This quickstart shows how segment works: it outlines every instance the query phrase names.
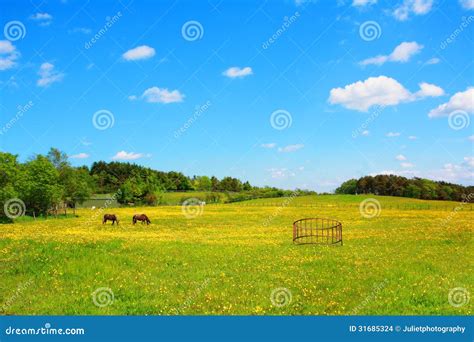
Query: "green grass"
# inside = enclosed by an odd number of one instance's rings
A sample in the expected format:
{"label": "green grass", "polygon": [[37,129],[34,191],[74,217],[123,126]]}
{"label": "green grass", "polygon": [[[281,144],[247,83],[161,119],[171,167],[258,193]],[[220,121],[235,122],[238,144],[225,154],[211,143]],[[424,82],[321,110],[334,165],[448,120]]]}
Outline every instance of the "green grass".
{"label": "green grass", "polygon": [[[28,220],[0,226],[0,258],[1,262],[0,309],[4,314],[116,314],[120,315],[165,314],[203,314],[338,315],[342,314],[441,315],[472,315],[472,302],[459,307],[450,306],[448,295],[451,289],[461,287],[473,293],[473,247],[472,238],[474,213],[460,203],[433,202],[387,197],[375,197],[382,203],[380,215],[371,219],[361,217],[358,204],[368,196],[307,196],[293,199],[266,199],[230,204],[205,205],[201,215],[191,219],[185,217],[180,206],[109,209],[121,218],[120,226],[102,225],[100,210],[78,209],[78,218],[55,219],[34,221]],[[297,246],[292,244],[292,222],[300,217],[333,217],[343,223],[344,246]],[[91,294],[100,287],[110,288],[115,296],[112,304],[104,307],[95,306]],[[269,298],[275,288],[287,288],[291,293],[292,301],[283,307],[274,306]],[[151,226],[131,224],[132,214],[145,211],[152,220]],[[456,213],[445,209],[447,205],[464,208]],[[413,204],[430,205],[430,209],[419,210]]]}

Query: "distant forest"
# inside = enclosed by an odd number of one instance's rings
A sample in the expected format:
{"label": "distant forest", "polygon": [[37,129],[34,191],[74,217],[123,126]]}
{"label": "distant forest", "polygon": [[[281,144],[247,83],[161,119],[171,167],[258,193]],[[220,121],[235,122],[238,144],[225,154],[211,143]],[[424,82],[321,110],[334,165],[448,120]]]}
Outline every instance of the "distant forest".
{"label": "distant forest", "polygon": [[[101,161],[93,163],[90,168],[86,166],[72,167],[66,154],[52,147],[46,155],[36,155],[23,163],[18,161],[18,156],[8,153],[0,152],[0,208],[4,208],[5,203],[12,199],[20,199],[24,204],[27,215],[46,215],[63,203],[72,208],[97,194],[113,194],[120,204],[154,205],[159,204],[163,193],[173,191],[200,191],[205,195],[204,200],[209,203],[222,201],[222,193],[226,194],[225,201],[230,202],[261,198],[308,195],[317,192],[304,190],[284,190],[272,187],[257,187],[233,177],[226,177],[219,179],[213,176],[197,176],[189,177],[179,172],[164,172],[130,163]],[[474,186],[469,187],[417,178],[412,179],[391,175],[381,175],[373,177],[368,176],[344,182],[335,192],[339,194],[369,194],[407,197],[433,200],[473,201]],[[0,219],[5,215],[4,210],[0,210]]]}
{"label": "distant forest", "polygon": [[[300,190],[296,191],[284,190],[272,187],[257,187],[232,177],[226,177],[219,179],[215,177],[201,176],[188,177],[179,172],[164,172],[133,164],[121,162],[94,162],[90,169],[86,166],[72,167],[66,154],[52,147],[46,155],[36,155],[23,163],[18,162],[18,156],[8,153],[0,152],[0,208],[4,209],[4,204],[11,199],[20,199],[25,205],[26,213],[30,215],[46,215],[60,205],[65,203],[72,208],[90,198],[94,194],[114,194],[119,203],[126,204],[131,203],[136,204],[155,205],[160,203],[160,197],[164,192],[175,191],[201,191],[206,193],[205,200],[209,202],[222,201],[221,193],[226,192],[226,201],[239,201],[257,198],[280,197],[294,195],[316,194],[315,192]],[[0,210],[0,218],[5,215],[4,210]]]}
{"label": "distant forest", "polygon": [[345,182],[335,190],[337,194],[371,194],[387,196],[395,196],[431,200],[447,200],[469,202],[474,202],[474,186],[463,186],[440,181],[434,181],[426,179],[418,178],[409,179],[404,177],[393,175],[378,175],[376,176],[367,176],[357,179],[351,179]]}

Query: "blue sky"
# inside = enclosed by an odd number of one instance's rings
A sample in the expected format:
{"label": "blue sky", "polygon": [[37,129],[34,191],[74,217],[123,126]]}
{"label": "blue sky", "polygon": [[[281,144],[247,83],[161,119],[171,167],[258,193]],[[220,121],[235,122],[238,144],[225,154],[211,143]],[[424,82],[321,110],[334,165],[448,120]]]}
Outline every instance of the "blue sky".
{"label": "blue sky", "polygon": [[134,162],[161,170],[177,170],[189,175],[235,176],[252,184],[331,191],[344,180],[369,174],[393,173],[411,177],[415,176],[473,185],[473,130],[472,115],[474,111],[474,1],[405,0],[287,1],[123,1],[2,1],[0,15],[3,34],[0,40],[0,150],[18,154],[24,160],[36,153],[46,153],[52,145],[66,152],[74,165],[89,165],[98,160],[121,160]]}

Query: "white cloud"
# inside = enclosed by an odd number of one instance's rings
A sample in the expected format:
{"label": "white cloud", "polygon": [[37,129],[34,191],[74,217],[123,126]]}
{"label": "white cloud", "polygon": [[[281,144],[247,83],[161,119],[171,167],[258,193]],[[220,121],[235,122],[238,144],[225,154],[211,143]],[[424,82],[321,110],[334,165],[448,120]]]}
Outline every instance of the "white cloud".
{"label": "white cloud", "polygon": [[84,27],[77,27],[73,29],[68,31],[70,33],[74,33],[91,34],[92,32],[92,30],[90,28]]}
{"label": "white cloud", "polygon": [[394,49],[390,55],[381,55],[363,60],[359,63],[363,66],[373,64],[379,65],[383,64],[388,61],[404,63],[409,61],[412,56],[418,53],[423,49],[423,45],[421,45],[416,42],[403,42]]}
{"label": "white cloud", "polygon": [[40,75],[40,79],[37,80],[37,86],[44,87],[48,86],[53,83],[58,82],[62,80],[64,76],[64,74],[54,70],[55,66],[48,62],[46,62],[41,65],[39,70],[38,73]]}
{"label": "white cloud", "polygon": [[465,9],[470,10],[474,9],[474,0],[460,0],[459,3],[460,1],[461,6]]}
{"label": "white cloud", "polygon": [[474,141],[474,135],[472,135],[468,137],[469,142],[470,141]]}
{"label": "white cloud", "polygon": [[407,162],[403,162],[399,165],[401,165],[401,167],[406,168],[413,168],[414,166],[414,164]]}
{"label": "white cloud", "polygon": [[396,156],[395,159],[396,159],[400,161],[404,161],[408,159],[404,156],[405,155],[400,154]]}
{"label": "white cloud", "polygon": [[436,58],[432,58],[425,62],[426,65],[431,65],[438,64],[440,61],[440,59],[435,57]]}
{"label": "white cloud", "polygon": [[112,160],[134,160],[139,159],[144,157],[149,156],[142,153],[129,152],[123,151],[118,151],[112,158]]}
{"label": "white cloud", "polygon": [[369,136],[370,133],[369,130],[365,130],[360,134],[363,136]]}
{"label": "white cloud", "polygon": [[468,156],[469,157],[464,157],[462,161],[458,163],[445,163],[441,169],[423,171],[423,172],[416,170],[408,170],[415,165],[409,163],[400,166],[408,169],[397,171],[398,170],[386,170],[370,175],[383,174],[391,174],[409,177],[419,177],[442,181],[461,183],[465,182],[469,184],[472,184],[474,177],[474,157]]}
{"label": "white cloud", "polygon": [[448,116],[452,112],[456,110],[464,111],[469,114],[474,114],[474,87],[468,87],[465,91],[456,93],[450,98],[448,102],[440,105],[436,108],[431,110],[428,115],[431,118],[435,117]]}
{"label": "white cloud", "polygon": [[352,5],[353,6],[357,7],[361,7],[374,4],[377,3],[377,0],[353,0]]}
{"label": "white cloud", "polygon": [[446,181],[455,182],[467,181],[471,183],[474,178],[474,174],[473,170],[474,164],[474,157],[464,157],[462,162],[458,164],[450,163],[444,164],[443,168],[439,170],[431,171],[427,178]]}
{"label": "white cloud", "polygon": [[268,170],[270,173],[272,178],[277,179],[282,179],[295,176],[295,174],[294,172],[289,170],[286,168],[272,168]]}
{"label": "white cloud", "polygon": [[409,18],[411,14],[418,15],[424,15],[430,12],[433,4],[433,0],[404,0],[402,4],[394,10],[393,14],[396,19],[401,21],[405,21]]}
{"label": "white cloud", "polygon": [[276,143],[265,143],[260,145],[262,148],[271,149],[275,147],[276,147]]}
{"label": "white cloud", "polygon": [[1,40],[0,43],[0,54],[8,54],[12,53],[17,50],[9,40]]}
{"label": "white cloud", "polygon": [[278,149],[279,152],[289,153],[290,152],[294,152],[298,150],[303,148],[305,146],[302,144],[295,144],[291,145],[288,145],[284,147]]}
{"label": "white cloud", "polygon": [[390,132],[385,135],[388,137],[397,137],[401,135],[399,132]]}
{"label": "white cloud", "polygon": [[53,18],[52,15],[51,15],[47,13],[36,13],[32,15],[28,18],[39,23],[40,26],[47,26],[51,24]]}
{"label": "white cloud", "polygon": [[30,16],[30,19],[35,20],[52,20],[53,17],[50,14],[46,13],[37,13],[35,14]]}
{"label": "white cloud", "polygon": [[374,64],[377,65],[381,65],[388,61],[389,57],[390,56],[383,55],[379,55],[379,56],[368,58],[358,63],[363,66]]}
{"label": "white cloud", "polygon": [[416,42],[402,42],[401,44],[396,47],[390,55],[389,57],[391,61],[398,62],[407,62],[413,55],[418,53],[423,49],[423,45],[421,45]]}
{"label": "white cloud", "polygon": [[20,55],[16,48],[10,41],[6,40],[0,40],[0,71],[7,70],[16,66],[16,61]]}
{"label": "white cloud", "polygon": [[329,102],[332,104],[340,104],[349,109],[354,109],[360,111],[367,111],[372,105],[396,105],[401,102],[406,101],[410,98],[410,92],[394,79],[384,76],[380,76],[378,77],[371,77],[364,81],[360,81],[347,85],[343,88],[333,88],[330,92]]}
{"label": "white cloud", "polygon": [[86,153],[81,152],[83,153],[73,154],[75,155],[70,155],[69,158],[74,159],[84,159],[89,158],[90,155]]}
{"label": "white cloud", "polygon": [[409,136],[408,139],[411,140],[417,140],[418,138],[418,137],[411,135],[413,136]]}
{"label": "white cloud", "polygon": [[370,176],[383,175],[397,175],[405,177],[418,177],[420,176],[420,172],[415,170],[385,170],[378,172],[369,174]]}
{"label": "white cloud", "polygon": [[243,77],[254,74],[251,67],[246,67],[242,68],[238,67],[232,67],[223,72],[223,75],[228,77],[231,78]]}
{"label": "white cloud", "polygon": [[340,104],[346,108],[361,111],[366,111],[371,107],[375,105],[384,106],[393,106],[405,102],[411,102],[427,96],[440,96],[442,89],[434,85],[423,83],[420,84],[420,90],[416,93],[412,93],[396,80],[386,76],[379,76],[377,77],[370,77],[364,81],[360,81],[347,85],[343,88],[334,88],[330,90],[329,102],[332,104]]}
{"label": "white cloud", "polygon": [[433,0],[415,0],[410,2],[412,2],[412,8],[413,12],[417,15],[422,15],[426,14],[431,11],[433,2]]}
{"label": "white cloud", "polygon": [[[141,97],[143,99],[147,102],[152,103],[165,103],[165,104],[177,102],[182,102],[185,96],[178,90],[174,90],[170,91],[166,88],[160,88],[155,86],[145,90]],[[137,99],[137,96],[132,95],[127,98],[132,101]]]}
{"label": "white cloud", "polygon": [[122,56],[125,60],[129,61],[147,59],[153,57],[155,54],[155,49],[146,45],[143,45],[129,50],[125,52]]}
{"label": "white cloud", "polygon": [[416,95],[416,96],[421,98],[426,97],[437,97],[441,96],[445,94],[443,89],[435,85],[423,82],[419,84],[420,88],[420,90],[414,94]]}
{"label": "white cloud", "polygon": [[474,157],[472,156],[470,157],[464,157],[464,164],[468,166],[469,167],[474,168]]}

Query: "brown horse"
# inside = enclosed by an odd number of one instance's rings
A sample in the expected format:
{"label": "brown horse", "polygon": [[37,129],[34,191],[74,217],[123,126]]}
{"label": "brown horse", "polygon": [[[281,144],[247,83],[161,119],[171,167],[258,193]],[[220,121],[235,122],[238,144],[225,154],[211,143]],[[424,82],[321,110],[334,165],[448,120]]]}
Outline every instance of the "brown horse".
{"label": "brown horse", "polygon": [[108,220],[112,221],[112,225],[116,224],[114,223],[116,222],[118,226],[119,222],[119,221],[116,215],[114,214],[104,214],[103,219],[103,224],[107,223]]}
{"label": "brown horse", "polygon": [[136,224],[137,221],[141,221],[143,225],[146,222],[147,225],[151,223],[151,222],[147,216],[148,215],[142,214],[137,214],[133,216],[133,224]]}

